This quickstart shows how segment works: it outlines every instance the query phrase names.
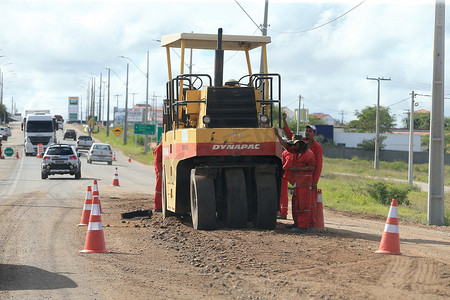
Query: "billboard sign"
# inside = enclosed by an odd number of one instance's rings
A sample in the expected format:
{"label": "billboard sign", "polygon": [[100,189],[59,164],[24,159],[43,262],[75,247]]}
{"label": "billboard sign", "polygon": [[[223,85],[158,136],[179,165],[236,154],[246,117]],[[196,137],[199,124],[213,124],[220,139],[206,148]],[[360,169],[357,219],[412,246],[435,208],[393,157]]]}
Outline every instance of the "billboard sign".
{"label": "billboard sign", "polygon": [[[138,123],[143,121],[143,109],[139,108],[130,108],[132,109],[128,109],[127,122]],[[115,122],[119,122],[121,123],[125,121],[125,110],[124,108],[120,108],[114,107],[114,120]]]}
{"label": "billboard sign", "polygon": [[69,97],[68,100],[68,112],[69,120],[78,120],[79,104],[79,97]]}

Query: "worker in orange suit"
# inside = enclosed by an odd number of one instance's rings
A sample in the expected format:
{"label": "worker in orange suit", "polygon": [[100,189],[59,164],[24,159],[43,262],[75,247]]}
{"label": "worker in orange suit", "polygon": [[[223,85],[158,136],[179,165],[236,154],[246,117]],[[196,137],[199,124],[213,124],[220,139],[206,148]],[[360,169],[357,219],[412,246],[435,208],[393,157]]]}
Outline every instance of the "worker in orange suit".
{"label": "worker in orange suit", "polygon": [[162,210],[162,168],[163,170],[162,163],[162,144],[161,142],[154,148],[153,152],[154,156],[154,163],[156,178],[155,194],[154,199],[154,211],[157,212],[161,212]]}
{"label": "worker in orange suit", "polygon": [[[293,155],[286,149],[284,149],[282,153],[282,157],[283,167],[284,172],[282,178],[281,186],[280,201],[280,209],[277,214],[277,218],[280,219],[287,219],[288,209],[288,201],[289,203],[288,196],[288,182],[290,174],[290,171],[287,169],[291,167],[290,161],[291,163],[292,159],[289,158]],[[293,145],[292,141],[287,141],[288,145],[292,146]]]}
{"label": "worker in orange suit", "polygon": [[[308,144],[309,148],[314,154],[316,163],[313,175],[313,181],[311,191],[312,194],[311,199],[311,216],[310,227],[313,228],[317,227],[317,213],[318,213],[316,208],[317,204],[318,190],[317,185],[320,178],[321,173],[323,164],[323,150],[321,145],[314,139],[317,134],[317,128],[313,125],[307,125],[305,132],[305,138],[302,139]],[[283,117],[284,129],[286,136],[290,139],[292,138],[293,134],[288,125],[286,120],[287,116],[284,112],[282,116]]]}
{"label": "worker in orange suit", "polygon": [[309,231],[309,226],[311,214],[311,196],[312,176],[315,165],[315,159],[314,155],[303,140],[297,139],[293,141],[294,145],[290,147],[280,136],[277,129],[275,129],[275,133],[281,144],[292,152],[292,156],[286,161],[287,168],[291,173],[289,177],[289,182],[294,185],[294,194],[292,200],[292,211],[294,223],[291,230],[296,233],[304,233]]}

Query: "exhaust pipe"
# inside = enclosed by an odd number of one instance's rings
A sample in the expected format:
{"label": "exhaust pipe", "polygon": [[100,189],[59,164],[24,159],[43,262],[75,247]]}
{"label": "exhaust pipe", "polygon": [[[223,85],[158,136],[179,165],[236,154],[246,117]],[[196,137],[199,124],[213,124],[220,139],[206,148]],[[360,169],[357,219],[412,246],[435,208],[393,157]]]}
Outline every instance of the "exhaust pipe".
{"label": "exhaust pipe", "polygon": [[223,86],[223,75],[224,55],[224,51],[222,48],[222,28],[218,28],[218,32],[217,49],[215,50],[215,54],[214,81],[214,86],[219,87]]}

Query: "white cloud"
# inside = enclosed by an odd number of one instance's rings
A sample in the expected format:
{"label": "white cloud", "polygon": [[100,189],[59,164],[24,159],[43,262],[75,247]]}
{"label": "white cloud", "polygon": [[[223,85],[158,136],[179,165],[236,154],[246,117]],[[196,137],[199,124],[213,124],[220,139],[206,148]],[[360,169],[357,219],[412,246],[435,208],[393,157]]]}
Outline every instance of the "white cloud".
{"label": "white cloud", "polygon": [[[95,73],[97,84],[100,72],[106,82],[106,68],[111,68],[111,95],[120,94],[119,101],[123,107],[125,91],[126,63],[130,62],[130,92],[136,93],[136,103],[145,101],[145,76],[129,61],[118,57],[123,55],[132,59],[142,71],[146,72],[146,52],[150,52],[150,92],[163,97],[167,78],[165,52],[156,41],[163,35],[181,32],[217,33],[217,28],[222,27],[225,34],[260,35],[258,28],[234,1],[119,1],[21,1],[0,1],[1,20],[0,53],[0,63],[5,79],[4,96],[8,109],[13,96],[19,110],[50,107],[53,113],[67,115],[67,97],[79,95],[86,100],[86,87]],[[345,121],[351,121],[354,111],[376,103],[376,82],[368,81],[366,77],[392,77],[391,81],[382,83],[381,105],[390,105],[408,97],[411,90],[430,93],[431,84],[434,19],[434,1],[367,1],[341,18],[325,26],[309,31],[305,31],[337,17],[362,2],[358,0],[342,1],[269,1],[269,35],[273,38],[269,48],[269,71],[281,73],[284,103],[296,108],[299,94],[305,98],[304,105],[312,112],[324,112],[340,119],[343,111]],[[241,54],[227,53],[224,79],[238,78],[247,72]],[[193,54],[193,72],[213,74],[213,57],[198,51]],[[238,1],[258,26],[263,22],[264,1]],[[391,106],[391,111],[400,116],[409,108],[409,101]],[[253,51],[252,66],[255,72],[259,69],[259,51]],[[173,53],[172,72],[179,70],[179,58]],[[420,108],[430,109],[430,99],[422,98]],[[13,70],[18,76],[12,78]],[[450,115],[447,107],[446,116]]]}

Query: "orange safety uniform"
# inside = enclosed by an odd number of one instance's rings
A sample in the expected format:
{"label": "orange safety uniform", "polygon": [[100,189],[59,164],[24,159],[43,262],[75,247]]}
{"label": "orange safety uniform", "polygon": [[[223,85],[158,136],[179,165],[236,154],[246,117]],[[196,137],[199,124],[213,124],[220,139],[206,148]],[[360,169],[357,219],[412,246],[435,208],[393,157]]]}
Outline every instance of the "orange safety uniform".
{"label": "orange safety uniform", "polygon": [[[292,200],[292,209],[294,224],[293,226],[308,229],[309,227],[311,215],[311,187],[313,180],[313,170],[309,171],[292,172],[291,180],[295,181],[294,190],[294,194]],[[313,152],[308,148],[304,153],[299,154],[297,153],[293,154],[293,166],[298,167],[315,166],[316,162]]]}
{"label": "orange safety uniform", "polygon": [[[321,174],[323,163],[323,150],[321,145],[317,142],[314,139],[309,148],[313,153],[315,157],[316,163],[315,168],[313,172],[313,183],[315,183],[315,188],[310,190],[312,194],[311,199],[311,214],[310,227],[317,227],[317,208],[316,210],[317,202],[317,185]],[[283,128],[286,135],[289,139],[292,139],[293,133],[287,125]]]}
{"label": "orange safety uniform", "polygon": [[284,172],[282,178],[281,186],[280,201],[280,208],[279,215],[285,218],[287,218],[288,210],[288,185],[289,177],[291,176],[291,172],[287,169],[291,167],[292,167],[292,153],[287,150],[283,150],[282,154],[283,168]]}
{"label": "orange safety uniform", "polygon": [[154,162],[156,178],[155,194],[154,199],[154,210],[158,210],[162,209],[162,171],[162,145],[160,142],[159,145],[153,150],[154,158]]}

